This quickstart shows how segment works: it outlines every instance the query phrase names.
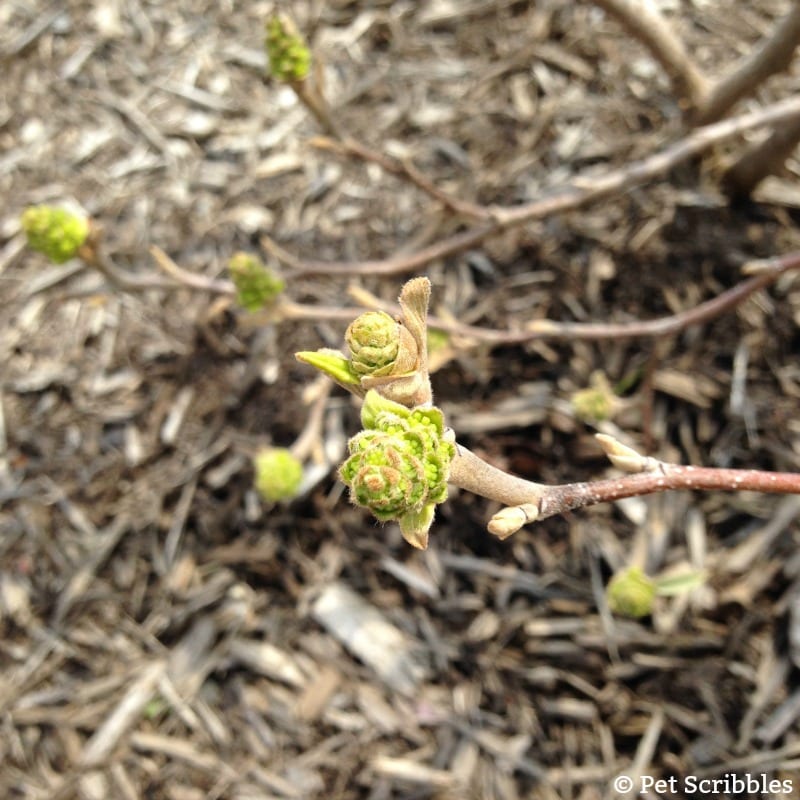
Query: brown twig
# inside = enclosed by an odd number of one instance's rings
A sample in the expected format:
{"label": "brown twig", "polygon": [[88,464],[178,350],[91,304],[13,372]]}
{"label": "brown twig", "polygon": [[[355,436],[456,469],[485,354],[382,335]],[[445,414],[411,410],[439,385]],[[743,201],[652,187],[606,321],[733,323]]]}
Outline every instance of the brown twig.
{"label": "brown twig", "polygon": [[308,458],[323,438],[323,426],[325,413],[329,396],[334,384],[323,376],[310,386],[311,408],[303,428],[289,449],[296,458],[302,461]]}
{"label": "brown twig", "polygon": [[644,45],[661,65],[671,80],[675,94],[682,99],[688,110],[696,109],[701,106],[708,90],[708,82],[687,52],[683,44],[663,17],[651,3],[632,0],[592,0],[592,2],[618,21],[627,31]]}
{"label": "brown twig", "polygon": [[479,205],[453,198],[430,181],[411,164],[402,162],[363,144],[347,133],[328,105],[323,93],[306,79],[289,83],[298,98],[312,114],[327,137],[312,139],[312,145],[346,156],[377,164],[388,173],[405,179],[448,208],[461,215],[477,219],[487,219],[490,215],[489,211]]}
{"label": "brown twig", "polygon": [[787,15],[779,22],[771,35],[760,46],[734,66],[727,75],[712,86],[703,102],[698,105],[694,118],[695,124],[708,124],[719,119],[740,99],[750,94],[764,81],[772,75],[788,68],[792,60],[796,49],[800,43],[800,4],[794,3]]}
{"label": "brown twig", "polygon": [[663,150],[633,163],[600,175],[580,176],[562,187],[551,190],[541,198],[519,206],[491,208],[493,221],[474,226],[413,253],[397,255],[387,259],[356,262],[336,262],[302,261],[289,254],[268,237],[262,237],[262,245],[294,270],[295,275],[322,274],[386,275],[412,272],[435,260],[461,252],[510,227],[568,211],[573,211],[589,204],[615,195],[651,180],[715,145],[757,127],[782,123],[800,113],[800,97],[792,97],[751,112],[697,129]]}
{"label": "brown twig", "polygon": [[[732,309],[760,289],[766,288],[787,272],[800,268],[800,250],[787,255],[749,264],[751,272],[757,267],[758,274],[695,307],[679,313],[651,320],[610,323],[556,322],[548,320],[535,320],[523,331],[503,331],[468,325],[429,316],[430,326],[454,335],[495,345],[524,343],[535,340],[604,340],[663,336],[676,333],[692,325],[705,323]],[[168,281],[149,275],[142,276],[128,274],[121,270],[103,250],[97,236],[92,236],[80,253],[85,263],[101,272],[118,288],[130,292],[157,290],[173,291],[184,288],[232,297],[237,291],[229,280],[214,279],[184,270],[156,245],[151,246],[150,252],[156,263],[172,280]],[[315,320],[324,319],[350,322],[362,309],[301,304],[281,295],[265,312],[266,316],[254,314],[253,319],[256,323],[292,320]],[[371,297],[373,307],[395,313],[399,311],[398,306]]]}
{"label": "brown twig", "polygon": [[151,275],[142,276],[126,272],[117,266],[108,254],[104,251],[100,238],[99,232],[96,228],[92,228],[86,241],[78,250],[78,257],[88,266],[97,270],[112,284],[119,289],[129,292],[136,292],[154,290],[173,290],[177,287],[173,281],[168,282]]}
{"label": "brown twig", "polygon": [[[731,310],[756,292],[771,285],[783,274],[800,268],[800,250],[785,255],[744,265],[743,271],[759,273],[695,307],[678,313],[650,320],[635,320],[621,323],[559,322],[548,320],[534,320],[521,331],[495,330],[442,319],[432,315],[428,318],[429,326],[457,336],[494,345],[519,344],[536,340],[618,340],[632,338],[661,337],[677,333],[693,325],[705,323]],[[372,298],[372,306],[391,313],[397,313],[397,305]],[[359,290],[359,296],[367,305],[367,295]]]}
{"label": "brown twig", "polygon": [[429,180],[409,162],[399,160],[368,147],[347,135],[342,141],[319,137],[311,141],[312,145],[318,148],[376,164],[388,173],[407,180],[415,186],[457,214],[475,219],[486,220],[491,219],[491,212],[488,208],[450,196]]}
{"label": "brown twig", "polygon": [[314,88],[307,80],[289,81],[290,86],[298,98],[312,114],[324,132],[335,139],[342,140],[345,135],[341,125],[335,118],[321,93]]}
{"label": "brown twig", "polygon": [[627,498],[671,490],[754,491],[767,493],[800,494],[800,473],[772,472],[758,470],[717,468],[679,465],[644,457],[608,437],[600,437],[602,445],[614,463],[636,473],[609,479],[554,485],[540,484],[510,475],[490,465],[462,446],[458,446],[456,456],[451,463],[449,480],[453,485],[504,504],[505,508],[493,517],[489,525],[489,531],[500,538],[506,538],[525,524],[580,508]]}
{"label": "brown twig", "polygon": [[800,114],[796,118],[788,120],[781,126],[776,128],[773,133],[761,142],[748,149],[724,174],[721,182],[723,190],[729,197],[736,198],[748,197],[763,179],[780,171],[786,160],[792,153],[800,142]]}
{"label": "brown twig", "polygon": [[180,267],[163,251],[153,244],[150,248],[150,253],[157,265],[179,285],[199,291],[232,296],[237,292],[232,281],[212,279],[200,274],[190,272]]}

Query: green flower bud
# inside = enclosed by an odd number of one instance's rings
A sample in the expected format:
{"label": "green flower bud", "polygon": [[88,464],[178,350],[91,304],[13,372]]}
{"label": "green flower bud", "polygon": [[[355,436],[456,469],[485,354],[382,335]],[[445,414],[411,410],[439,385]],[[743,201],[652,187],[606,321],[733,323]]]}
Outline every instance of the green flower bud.
{"label": "green flower bud", "polygon": [[293,22],[286,15],[276,14],[268,19],[266,26],[266,34],[265,45],[269,62],[269,69],[272,76],[281,81],[288,82],[305,80],[309,72],[311,61],[311,53],[303,38],[297,30]]}
{"label": "green flower bud", "polygon": [[301,462],[286,448],[270,448],[261,451],[254,456],[255,487],[262,498],[269,502],[275,502],[292,499],[297,494],[303,475],[303,468]]}
{"label": "green flower bud", "polygon": [[237,291],[237,302],[248,311],[257,311],[275,299],[285,289],[285,281],[266,268],[258,258],[245,252],[237,252],[229,259],[228,266],[229,273]]}
{"label": "green flower bud", "polygon": [[574,393],[570,398],[573,411],[578,418],[587,422],[599,422],[611,418],[617,409],[618,399],[606,377],[602,372],[598,371],[592,374],[589,387]]}
{"label": "green flower bud", "polygon": [[353,370],[358,374],[378,377],[390,374],[395,364],[400,347],[400,325],[388,314],[382,311],[369,311],[358,316],[346,330],[345,339],[351,351],[351,359]]}
{"label": "green flower bud", "polygon": [[637,567],[630,567],[617,573],[611,580],[606,589],[606,596],[610,610],[614,613],[629,617],[638,618],[646,616],[652,612],[654,602],[657,592],[656,582]]}
{"label": "green flower bud", "polygon": [[455,445],[444,438],[443,414],[437,408],[411,409],[380,396],[374,389],[367,392],[362,411],[362,419],[365,429],[351,439],[348,445],[350,456],[340,468],[340,478],[350,489],[351,500],[356,504],[369,509],[379,521],[399,520],[404,538],[416,547],[425,547],[435,505],[446,500],[450,462],[455,454]]}
{"label": "green flower bud", "polygon": [[57,264],[63,263],[74,257],[87,238],[89,231],[89,225],[86,219],[59,208],[42,205],[29,207],[23,212],[21,220],[22,227],[26,234],[29,247],[34,250],[43,253],[48,259]]}
{"label": "green flower bud", "polygon": [[404,326],[383,311],[369,311],[357,317],[350,325],[345,334],[345,338],[351,352],[351,365],[354,373],[367,378],[378,378],[405,375],[414,371],[419,361],[418,347],[412,335]]}

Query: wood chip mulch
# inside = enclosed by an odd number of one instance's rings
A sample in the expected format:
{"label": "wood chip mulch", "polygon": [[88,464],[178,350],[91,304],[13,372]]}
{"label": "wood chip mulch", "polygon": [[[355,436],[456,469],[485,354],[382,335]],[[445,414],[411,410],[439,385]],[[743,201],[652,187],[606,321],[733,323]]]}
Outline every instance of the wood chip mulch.
{"label": "wood chip mulch", "polygon": [[[261,445],[291,445],[306,423],[308,370],[294,361],[295,350],[339,346],[345,323],[322,320],[256,325],[242,312],[198,291],[120,293],[75,261],[55,268],[25,248],[18,215],[30,203],[73,204],[97,220],[118,266],[137,274],[155,270],[147,248],[156,244],[185,269],[218,278],[234,250],[258,251],[263,233],[305,259],[381,258],[457,231],[453,217],[408,183],[314,147],[315,123],[288,88],[266,80],[262,36],[271,2],[41,2],[0,4],[0,414],[0,796],[27,800],[388,798],[614,798],[613,777],[706,778],[763,774],[800,788],[800,500],[762,496],[676,493],[593,509],[530,526],[501,544],[484,531],[493,504],[455,492],[437,516],[428,552],[411,551],[392,524],[382,528],[351,505],[329,469],[298,501],[266,508],[252,492],[251,456]],[[372,147],[406,159],[451,195],[482,204],[522,202],[594,165],[619,166],[681,136],[683,123],[667,83],[645,50],[589,2],[352,2],[286,4],[325,62],[326,91],[343,124]],[[437,400],[466,445],[515,473],[550,482],[602,476],[609,468],[568,400],[600,370],[625,393],[617,415],[601,429],[626,432],[664,458],[713,465],[800,471],[800,282],[790,276],[725,317],[662,341],[544,343],[492,348],[458,341],[433,380]],[[713,182],[728,154],[725,147],[702,163],[682,166],[666,179],[580,211],[532,223],[430,267],[436,313],[487,327],[520,327],[532,319],[620,321],[680,312],[736,283],[742,262],[800,248],[796,158],[746,206],[728,208]],[[711,76],[752,47],[789,6],[789,0],[659,2]],[[634,553],[643,553],[653,574],[703,568],[708,578],[691,593],[661,600],[652,616],[638,622],[611,616],[604,599],[604,584]],[[358,427],[358,409],[337,389],[327,402],[320,448],[338,452]],[[287,287],[296,302],[349,307],[347,277],[306,276]],[[799,91],[797,64],[740,107]],[[393,301],[405,276],[359,279],[359,287]]]}

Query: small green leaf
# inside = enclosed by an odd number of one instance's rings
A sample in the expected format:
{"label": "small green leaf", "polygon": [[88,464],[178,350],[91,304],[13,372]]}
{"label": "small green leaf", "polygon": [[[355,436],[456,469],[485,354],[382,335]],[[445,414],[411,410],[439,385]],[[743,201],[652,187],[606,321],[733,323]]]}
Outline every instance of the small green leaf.
{"label": "small green leaf", "polygon": [[590,386],[572,394],[570,400],[575,416],[586,422],[595,423],[612,418],[619,405],[619,401],[605,374],[600,371],[595,371],[590,378]]}
{"label": "small green leaf", "polygon": [[412,412],[404,406],[383,396],[376,390],[370,389],[366,394],[361,411],[361,418],[362,424],[365,429],[374,429],[377,425],[378,416],[383,413],[388,413],[393,414],[403,419],[408,419]]}
{"label": "small green leaf", "polygon": [[403,538],[414,547],[422,550],[427,549],[428,541],[428,534],[434,517],[435,507],[435,503],[428,503],[419,510],[407,513],[400,517],[398,521]]}
{"label": "small green leaf", "polygon": [[247,310],[253,312],[259,310],[275,300],[285,288],[285,281],[270,270],[255,256],[245,252],[237,252],[229,259],[228,270],[232,281],[237,291],[237,302]]}
{"label": "small green leaf", "polygon": [[314,351],[303,351],[295,354],[297,360],[316,368],[345,388],[360,387],[360,378],[353,370],[349,360],[341,351],[325,348]]}
{"label": "small green leaf", "polygon": [[450,336],[447,332],[429,327],[427,330],[427,350],[429,355],[438,350],[442,349],[450,344]]}
{"label": "small green leaf", "polygon": [[691,591],[703,585],[707,580],[707,573],[703,570],[694,570],[679,575],[657,578],[655,580],[656,594],[660,596],[677,596]]}

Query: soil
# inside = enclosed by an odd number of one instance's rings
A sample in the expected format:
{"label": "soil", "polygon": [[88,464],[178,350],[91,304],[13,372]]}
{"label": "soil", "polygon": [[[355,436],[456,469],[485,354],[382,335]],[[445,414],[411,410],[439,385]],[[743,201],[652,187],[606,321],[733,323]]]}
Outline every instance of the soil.
{"label": "soil", "polygon": [[[0,219],[0,795],[11,798],[237,798],[546,798],[614,798],[619,774],[662,779],[659,797],[763,797],[746,779],[783,781],[775,796],[800,797],[800,504],[795,497],[677,492],[589,509],[527,527],[502,543],[485,531],[496,504],[455,490],[438,512],[427,552],[412,551],[393,524],[381,526],[349,503],[334,470],[347,438],[358,430],[358,407],[339,388],[326,395],[294,352],[340,345],[347,321],[324,317],[276,323],[208,293],[188,290],[123,292],[76,260],[54,267],[26,248],[18,215],[30,203],[71,204],[92,216],[117,267],[135,275],[154,275],[153,244],[191,273],[224,278],[227,259],[238,249],[262,254],[265,234],[302,260],[379,259],[436,241],[468,224],[405,180],[318,146],[319,128],[289,87],[267,80],[261,38],[271,2],[74,2],[7,3],[0,8],[0,184],[6,201]],[[563,0],[405,3],[335,1],[285,4],[311,41],[330,104],[343,128],[372,148],[406,159],[449,195],[483,205],[520,203],[578,176],[624,165],[686,135],[688,128],[664,75],[645,49],[591,4]],[[435,397],[462,442],[497,465],[534,480],[560,483],[612,474],[592,436],[598,430],[622,435],[661,458],[705,465],[800,471],[800,282],[790,274],[726,315],[667,338],[600,341],[554,340],[492,347],[454,338],[433,382]],[[738,283],[743,263],[800,249],[796,157],[744,203],[728,204],[717,179],[744,143],[740,138],[658,180],[586,208],[516,228],[419,270],[433,281],[432,312],[486,328],[520,330],[531,320],[621,322],[677,313]],[[788,0],[659,3],[706,74],[717,78],[759,41],[790,6]],[[316,403],[324,404],[323,424],[306,465],[316,478],[293,502],[269,506],[254,494],[251,457],[262,446],[290,446],[304,429]],[[636,621],[610,615],[603,587],[634,554],[654,576],[704,571],[701,586],[658,602],[652,615]],[[300,275],[284,266],[288,297],[306,307],[355,307],[353,287],[392,303],[410,273],[380,276]],[[581,422],[570,401],[600,370],[623,397],[611,421]],[[735,107],[739,112],[799,91],[798,63]]]}

